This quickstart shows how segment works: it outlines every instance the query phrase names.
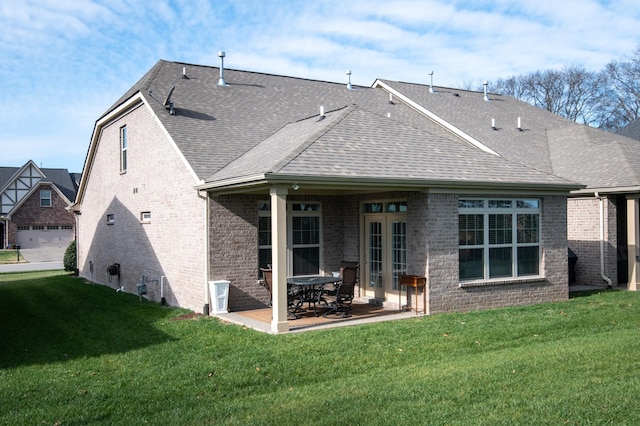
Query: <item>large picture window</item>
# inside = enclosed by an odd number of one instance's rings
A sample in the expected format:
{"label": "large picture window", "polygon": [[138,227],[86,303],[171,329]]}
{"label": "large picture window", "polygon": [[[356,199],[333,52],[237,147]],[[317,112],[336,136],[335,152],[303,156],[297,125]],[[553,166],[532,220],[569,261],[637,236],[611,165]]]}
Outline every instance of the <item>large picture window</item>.
{"label": "large picture window", "polygon": [[[320,203],[288,203],[287,208],[287,220],[288,274],[297,275],[316,275],[320,273],[321,255],[321,207]],[[258,203],[258,255],[259,267],[266,267],[271,264],[272,252],[271,214],[269,201]]]}
{"label": "large picture window", "polygon": [[540,241],[540,199],[460,199],[458,204],[459,210],[459,281],[487,280],[516,277],[535,276],[540,275],[541,246]]}

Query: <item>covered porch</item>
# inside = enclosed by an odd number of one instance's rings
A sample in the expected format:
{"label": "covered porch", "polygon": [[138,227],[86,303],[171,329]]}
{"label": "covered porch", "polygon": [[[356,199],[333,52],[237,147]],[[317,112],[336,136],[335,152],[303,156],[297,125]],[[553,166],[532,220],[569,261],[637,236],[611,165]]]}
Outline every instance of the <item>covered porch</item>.
{"label": "covered porch", "polygon": [[[325,318],[321,315],[315,316],[311,310],[307,311],[297,319],[289,321],[288,332],[293,333],[320,330],[339,327],[350,326],[405,319],[419,318],[425,315],[405,309],[401,311],[394,308],[386,308],[361,301],[354,301],[350,317],[344,318],[335,317]],[[270,307],[254,310],[242,311],[216,315],[220,320],[239,325],[259,331],[268,333],[272,333],[272,319],[273,311]]]}
{"label": "covered porch", "polygon": [[[398,276],[408,273],[425,275],[425,252],[416,253],[413,269],[408,271],[411,255],[407,249],[408,243],[420,248],[419,241],[412,241],[407,234],[409,205],[419,205],[426,195],[412,187],[332,188],[297,181],[284,185],[272,185],[247,191],[218,191],[210,197],[209,217],[210,253],[210,280],[222,279],[230,281],[229,314],[219,315],[221,319],[271,333],[279,333],[409,317],[417,313],[400,311],[403,305],[412,304],[414,295],[408,300],[399,285]],[[340,262],[346,260],[359,262],[353,313],[349,318],[323,318],[321,307],[318,316],[306,312],[295,319],[290,318],[287,300],[287,280],[295,276],[330,276],[338,271]],[[269,265],[272,272],[272,285],[268,293],[260,269]],[[421,291],[419,308],[421,313],[427,311]]]}

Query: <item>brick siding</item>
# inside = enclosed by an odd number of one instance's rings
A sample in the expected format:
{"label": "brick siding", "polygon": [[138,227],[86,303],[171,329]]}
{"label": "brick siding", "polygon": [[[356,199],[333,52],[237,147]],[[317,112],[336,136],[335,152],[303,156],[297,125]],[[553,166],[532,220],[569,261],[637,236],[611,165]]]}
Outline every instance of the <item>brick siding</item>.
{"label": "brick siding", "polygon": [[[201,312],[205,303],[207,280],[205,267],[206,201],[199,197],[194,187],[197,182],[175,149],[146,107],[142,106],[112,122],[102,130],[93,164],[88,169],[88,180],[78,227],[78,262],[81,276],[114,288],[121,284],[127,292],[137,294],[137,283],[144,274],[151,280],[158,280],[165,276],[165,298],[167,303]],[[124,124],[128,128],[128,170],[120,174],[120,128]],[[107,274],[107,266],[118,262],[121,266],[121,281]],[[147,299],[160,301],[159,283],[149,285]],[[151,223],[141,223],[140,213],[146,211],[151,213]],[[113,214],[116,222],[109,226],[106,221],[106,214]]]}
{"label": "brick siding", "polygon": [[[576,284],[583,285],[605,285],[600,275],[600,206],[597,198],[570,198],[567,203],[568,245],[578,257],[576,265]],[[616,285],[617,281],[617,259],[616,204],[605,198],[604,220],[605,260],[605,273]],[[623,204],[622,208],[627,208]]]}
{"label": "brick siding", "polygon": [[[70,205],[53,189],[51,185],[42,184],[24,201],[17,211],[12,214],[11,219],[8,223],[8,243],[13,247],[16,243],[16,234],[18,226],[50,226],[54,225],[71,226],[75,227],[75,221],[74,214],[66,209]],[[51,207],[40,207],[40,190],[51,190]]]}

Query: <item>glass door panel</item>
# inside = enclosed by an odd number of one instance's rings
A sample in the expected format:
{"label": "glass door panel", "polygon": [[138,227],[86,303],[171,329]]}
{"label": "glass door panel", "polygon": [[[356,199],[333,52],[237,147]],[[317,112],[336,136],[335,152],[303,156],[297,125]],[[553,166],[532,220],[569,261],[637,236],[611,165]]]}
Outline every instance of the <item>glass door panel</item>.
{"label": "glass door panel", "polygon": [[383,272],[384,257],[383,244],[383,222],[376,220],[367,220],[367,254],[368,258],[367,269],[367,284],[369,289],[373,290],[374,297],[380,297],[384,294],[383,287],[384,283]]}
{"label": "glass door panel", "polygon": [[364,261],[365,266],[363,270],[365,274],[364,279],[365,286],[364,290],[368,297],[373,297],[384,300],[390,299],[394,295],[393,301],[398,296],[399,276],[406,273],[407,267],[407,255],[406,248],[407,230],[405,216],[396,214],[365,215],[365,247],[366,253]]}
{"label": "glass door panel", "polygon": [[399,276],[405,274],[407,269],[407,260],[406,241],[407,237],[406,230],[406,221],[391,220],[391,240],[392,244],[391,251],[392,275],[392,290],[397,291],[399,287]]}

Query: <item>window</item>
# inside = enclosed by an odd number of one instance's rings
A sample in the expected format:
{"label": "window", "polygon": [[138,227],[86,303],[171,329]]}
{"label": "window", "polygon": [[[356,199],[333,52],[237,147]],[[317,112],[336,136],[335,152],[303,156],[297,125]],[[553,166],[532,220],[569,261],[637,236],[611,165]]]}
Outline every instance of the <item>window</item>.
{"label": "window", "polygon": [[51,190],[40,190],[40,206],[43,207],[51,207]]}
{"label": "window", "polygon": [[484,280],[540,275],[540,199],[461,199],[458,204],[459,208],[459,276],[461,281]]}
{"label": "window", "polygon": [[45,227],[42,225],[35,225],[30,228],[33,230],[44,230]]}
{"label": "window", "polygon": [[72,230],[73,228],[73,226],[71,225],[62,225],[61,228],[63,230]]}
{"label": "window", "polygon": [[28,231],[30,228],[30,226],[20,225],[18,225],[17,228],[18,231]]}
{"label": "window", "polygon": [[108,225],[111,225],[115,223],[115,218],[114,214],[107,214],[106,216],[106,220]]}
{"label": "window", "polygon": [[124,126],[120,128],[120,169],[121,173],[126,172],[127,168],[127,157],[128,143],[127,128],[128,127]]}
{"label": "window", "polygon": [[59,230],[60,228],[60,226],[58,225],[48,225],[47,228],[47,230]]}
{"label": "window", "polygon": [[151,212],[147,211],[145,211],[140,213],[140,219],[141,223],[150,223],[151,221]]}
{"label": "window", "polygon": [[[320,247],[321,223],[321,203],[307,202],[303,203],[288,203],[288,233],[289,269],[293,275],[314,275],[320,273],[320,265],[321,251]],[[259,267],[265,267],[271,263],[272,253],[271,218],[270,202],[266,201],[258,203],[258,249]]]}

